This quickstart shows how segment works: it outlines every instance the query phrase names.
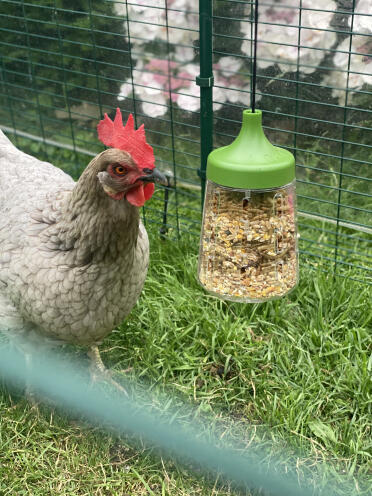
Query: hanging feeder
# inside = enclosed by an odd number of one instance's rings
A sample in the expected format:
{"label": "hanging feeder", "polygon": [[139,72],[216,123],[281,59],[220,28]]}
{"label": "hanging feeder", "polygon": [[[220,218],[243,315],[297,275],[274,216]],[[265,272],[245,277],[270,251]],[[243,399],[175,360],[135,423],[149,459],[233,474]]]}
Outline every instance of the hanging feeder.
{"label": "hanging feeder", "polygon": [[295,161],[293,155],[288,151],[272,145],[263,132],[261,111],[244,110],[242,126],[239,135],[230,145],[216,149],[209,154],[207,164],[207,179],[200,246],[198,275],[200,283],[209,292],[224,299],[241,302],[262,302],[283,296],[292,290],[298,282],[298,260],[295,187]]}

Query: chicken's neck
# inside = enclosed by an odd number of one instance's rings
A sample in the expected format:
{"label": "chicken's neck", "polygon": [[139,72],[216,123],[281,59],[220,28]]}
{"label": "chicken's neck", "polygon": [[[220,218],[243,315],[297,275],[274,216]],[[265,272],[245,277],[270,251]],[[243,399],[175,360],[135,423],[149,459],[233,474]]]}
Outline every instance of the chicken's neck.
{"label": "chicken's neck", "polygon": [[65,256],[69,264],[76,266],[82,266],[92,263],[116,261],[135,249],[137,241],[139,228],[139,213],[138,208],[131,205],[125,199],[116,201],[109,197],[103,190],[97,179],[95,171],[86,169],[74,188],[64,202],[62,218],[55,226],[57,230],[55,239],[58,245],[58,250],[66,252]]}

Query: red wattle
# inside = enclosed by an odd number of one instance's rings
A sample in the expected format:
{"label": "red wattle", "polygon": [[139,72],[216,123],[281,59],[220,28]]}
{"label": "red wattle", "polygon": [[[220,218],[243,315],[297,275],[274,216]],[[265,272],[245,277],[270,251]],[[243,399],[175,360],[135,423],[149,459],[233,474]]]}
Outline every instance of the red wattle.
{"label": "red wattle", "polygon": [[154,191],[155,187],[154,183],[148,183],[145,185],[141,183],[126,194],[126,199],[133,205],[138,207],[142,207],[146,201],[150,199]]}
{"label": "red wattle", "polygon": [[139,184],[138,186],[129,191],[126,195],[126,199],[133,205],[137,207],[139,207],[143,206],[145,202],[144,189],[142,184]]}
{"label": "red wattle", "polygon": [[154,192],[155,188],[155,184],[153,183],[147,183],[144,187],[144,193],[145,199],[146,201],[150,199],[152,196]]}

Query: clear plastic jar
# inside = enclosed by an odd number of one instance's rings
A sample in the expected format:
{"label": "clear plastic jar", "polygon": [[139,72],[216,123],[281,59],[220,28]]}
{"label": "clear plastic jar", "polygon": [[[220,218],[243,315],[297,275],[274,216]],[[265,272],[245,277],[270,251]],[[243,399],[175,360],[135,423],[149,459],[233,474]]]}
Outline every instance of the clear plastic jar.
{"label": "clear plastic jar", "polygon": [[295,181],[279,188],[263,190],[249,190],[224,187],[207,180],[202,229],[201,233],[198,274],[200,282],[206,290],[224,299],[240,302],[262,302],[281,297],[294,289],[298,281],[298,255],[296,217]]}

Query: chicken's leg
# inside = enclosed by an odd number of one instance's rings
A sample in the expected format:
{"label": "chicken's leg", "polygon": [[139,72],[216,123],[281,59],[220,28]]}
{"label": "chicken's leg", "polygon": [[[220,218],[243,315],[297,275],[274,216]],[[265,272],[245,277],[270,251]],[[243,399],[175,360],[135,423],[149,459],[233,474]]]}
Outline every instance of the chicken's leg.
{"label": "chicken's leg", "polygon": [[53,408],[57,405],[54,399],[47,393],[42,391],[42,386],[38,387],[37,383],[35,384],[32,378],[34,374],[34,370],[38,365],[38,360],[35,361],[35,354],[37,358],[37,355],[32,347],[28,350],[23,350],[25,361],[26,368],[25,389],[24,393],[33,410],[39,411],[39,405],[43,404]]}
{"label": "chicken's leg", "polygon": [[25,395],[28,400],[34,409],[38,409],[38,402],[37,397],[34,386],[30,380],[30,378],[32,374],[33,368],[33,364],[32,353],[30,352],[24,352],[25,361],[27,373],[26,380],[25,391]]}
{"label": "chicken's leg", "polygon": [[91,376],[91,382],[93,383],[100,380],[106,381],[111,384],[121,392],[128,396],[128,394],[124,387],[112,378],[112,374],[105,366],[101,358],[99,350],[97,345],[92,345],[89,350],[87,354],[91,360],[90,372]]}

